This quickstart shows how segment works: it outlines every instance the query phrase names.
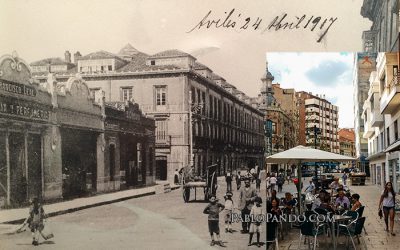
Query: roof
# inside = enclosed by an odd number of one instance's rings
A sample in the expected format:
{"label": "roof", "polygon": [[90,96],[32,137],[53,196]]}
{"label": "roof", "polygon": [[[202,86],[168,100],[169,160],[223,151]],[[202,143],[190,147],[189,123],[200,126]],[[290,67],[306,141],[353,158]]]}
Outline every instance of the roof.
{"label": "roof", "polygon": [[194,58],[193,56],[185,52],[175,49],[171,50],[166,50],[155,54],[149,57],[150,58],[170,57],[189,57],[187,56]]}
{"label": "roof", "polygon": [[203,64],[196,61],[193,68],[196,70],[200,70],[207,69],[211,71],[212,73],[212,70],[210,68]]}
{"label": "roof", "polygon": [[224,80],[224,81],[226,80],[222,77],[214,73],[211,74],[211,79],[214,80]]}
{"label": "roof", "polygon": [[85,60],[98,59],[102,59],[115,58],[125,61],[122,58],[112,53],[105,51],[101,50],[101,51],[94,52],[84,56],[79,59],[80,60]]}
{"label": "roof", "polygon": [[181,68],[175,65],[146,65],[146,60],[148,56],[147,54],[140,52],[138,52],[132,59],[128,64],[116,70],[118,72],[126,72],[145,71],[164,70],[168,70],[179,69]]}
{"label": "roof", "polygon": [[130,44],[129,43],[123,47],[118,53],[118,55],[124,56],[128,55],[133,56],[139,53],[141,53]]}
{"label": "roof", "polygon": [[62,59],[58,57],[56,58],[48,58],[37,61],[31,63],[30,66],[46,66],[50,64],[51,65],[70,65],[73,63],[69,63]]}

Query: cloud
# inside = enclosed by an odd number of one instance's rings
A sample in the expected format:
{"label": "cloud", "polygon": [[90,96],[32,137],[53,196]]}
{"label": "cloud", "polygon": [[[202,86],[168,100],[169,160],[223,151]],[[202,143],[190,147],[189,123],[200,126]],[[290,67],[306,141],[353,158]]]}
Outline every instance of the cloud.
{"label": "cloud", "polygon": [[310,81],[319,86],[334,85],[339,81],[342,75],[343,74],[348,70],[349,70],[348,66],[344,63],[339,61],[332,61],[328,60],[322,62],[317,66],[308,70],[305,74]]}

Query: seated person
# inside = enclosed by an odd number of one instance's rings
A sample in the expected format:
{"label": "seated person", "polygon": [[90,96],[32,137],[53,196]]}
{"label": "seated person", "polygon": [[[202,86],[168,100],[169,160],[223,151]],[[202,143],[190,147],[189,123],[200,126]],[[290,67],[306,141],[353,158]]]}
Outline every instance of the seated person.
{"label": "seated person", "polygon": [[278,203],[278,207],[280,204],[280,202],[278,198],[277,197],[277,191],[276,190],[272,190],[270,200],[271,201],[274,199],[276,199]]}
{"label": "seated person", "polygon": [[331,198],[329,194],[325,194],[322,199],[322,201],[319,207],[320,208],[324,209],[331,213],[334,213],[335,211],[330,202],[331,200]]}
{"label": "seated person", "polygon": [[338,189],[340,185],[339,182],[339,178],[335,177],[334,180],[329,186],[332,190],[334,190]]}
{"label": "seated person", "polygon": [[349,199],[345,196],[345,194],[343,190],[340,190],[338,194],[338,198],[336,198],[335,205],[337,209],[338,207],[339,211],[341,208],[346,210],[350,209],[350,203]]}
{"label": "seated person", "polygon": [[310,183],[305,190],[305,192],[309,192],[313,193],[315,189],[315,185],[313,181],[311,179],[310,182],[308,183]]}
{"label": "seated person", "polygon": [[286,207],[283,210],[284,213],[288,213],[288,214],[292,213],[292,211],[296,203],[296,202],[293,198],[291,193],[287,192],[285,194],[285,198],[283,199],[283,203],[282,205]]}
{"label": "seated person", "polygon": [[351,211],[355,211],[362,206],[361,202],[359,201],[360,197],[360,195],[358,194],[354,194],[351,196],[353,203],[353,207],[352,205]]}

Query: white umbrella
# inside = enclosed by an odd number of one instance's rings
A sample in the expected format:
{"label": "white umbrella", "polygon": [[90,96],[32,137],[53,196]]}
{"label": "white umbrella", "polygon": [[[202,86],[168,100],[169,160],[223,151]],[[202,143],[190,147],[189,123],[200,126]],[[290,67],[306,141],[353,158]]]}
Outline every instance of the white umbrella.
{"label": "white umbrella", "polygon": [[303,146],[297,146],[290,149],[270,156],[266,158],[266,163],[289,164],[297,164],[298,176],[299,183],[298,184],[298,193],[300,208],[302,207],[301,200],[301,164],[305,162],[325,162],[329,161],[334,162],[344,162],[356,160],[355,158],[350,157],[325,151]]}

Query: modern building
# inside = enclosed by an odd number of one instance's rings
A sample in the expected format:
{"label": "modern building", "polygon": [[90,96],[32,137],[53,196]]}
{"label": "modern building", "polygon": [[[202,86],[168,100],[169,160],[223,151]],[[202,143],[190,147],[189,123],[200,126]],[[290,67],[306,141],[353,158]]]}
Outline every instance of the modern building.
{"label": "modern building", "polygon": [[[154,120],[145,117],[134,104],[122,104],[116,112],[113,105],[106,104],[102,91],[92,95],[86,83],[78,74],[70,77],[60,84],[52,73],[48,74],[40,84],[33,79],[29,66],[15,54],[0,58],[0,194],[0,206],[11,207],[24,206],[31,197],[40,197],[46,201],[72,198],[104,192],[114,191],[133,186],[154,184],[155,163],[151,159],[154,155],[154,135],[155,127]],[[127,144],[136,151],[131,155],[123,154]],[[131,166],[135,174],[128,175],[127,165]],[[126,134],[132,134],[136,140],[126,138]],[[118,140],[124,135],[125,141]],[[61,67],[56,70],[66,70]]]}
{"label": "modern building", "polygon": [[354,113],[355,118],[354,119],[355,141],[356,151],[357,164],[357,168],[366,173],[369,174],[369,163],[367,159],[368,153],[368,141],[363,136],[365,130],[364,125],[364,120],[362,117],[363,105],[368,96],[369,87],[370,85],[369,81],[372,70],[373,72],[376,68],[376,53],[369,53],[365,52],[363,53],[355,53],[354,61],[353,82],[353,91]]}
{"label": "modern building", "polygon": [[[343,155],[355,158],[356,153],[355,150],[355,136],[354,129],[352,128],[343,128],[339,130],[338,134],[339,138],[340,150],[340,154]],[[352,167],[352,162],[345,162],[347,163],[342,163],[341,166],[343,168],[348,168]]]}
{"label": "modern building", "polygon": [[399,36],[400,32],[399,27],[399,0],[389,0],[385,1],[377,0],[364,0],[361,10],[361,15],[364,17],[369,19],[372,23],[370,30],[363,32],[363,44],[364,52],[397,52],[399,49]]}
{"label": "modern building", "polygon": [[[242,169],[262,163],[264,148],[263,113],[251,106],[250,98],[223,79],[206,66],[200,63],[191,55],[178,50],[168,50],[152,55],[148,55],[137,50],[128,44],[117,54],[103,51],[99,51],[75,58],[75,69],[68,71],[58,71],[54,73],[58,81],[64,82],[72,75],[79,72],[93,93],[100,90],[105,91],[105,102],[112,102],[133,100],[147,116],[154,118],[156,123],[155,141],[156,175],[157,179],[167,180],[173,180],[174,170],[193,164],[197,175],[204,175],[207,166],[214,163],[219,165],[217,174],[223,174],[228,170]],[[35,72],[35,78],[40,81],[44,81],[47,71]]]}
{"label": "modern building", "polygon": [[372,182],[378,185],[384,185],[388,180],[393,183],[395,191],[398,192],[400,187],[400,170],[399,166],[400,162],[400,138],[399,134],[400,126],[400,99],[399,66],[398,61],[400,53],[379,53],[376,60],[376,70],[370,74],[368,98],[364,103],[363,117],[365,122],[364,129],[365,127],[364,138],[368,139],[368,160],[370,161],[371,175]]}

